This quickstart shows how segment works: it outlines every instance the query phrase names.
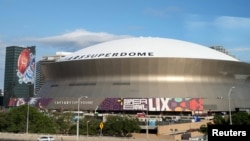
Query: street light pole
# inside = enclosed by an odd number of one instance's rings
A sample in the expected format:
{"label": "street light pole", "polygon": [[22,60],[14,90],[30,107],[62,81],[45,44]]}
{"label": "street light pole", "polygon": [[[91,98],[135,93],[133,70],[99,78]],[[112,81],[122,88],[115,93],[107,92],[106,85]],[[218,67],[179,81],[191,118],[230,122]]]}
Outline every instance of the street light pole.
{"label": "street light pole", "polygon": [[30,102],[29,104],[30,100],[30,97],[33,96],[34,93],[30,93],[32,92],[32,89],[31,89],[33,85],[32,84],[31,82],[28,82],[28,86],[29,90],[28,96],[27,109],[27,115],[26,119],[27,117],[26,125],[27,123],[26,128],[26,134],[28,134],[29,128],[29,114]]}
{"label": "street light pole", "polygon": [[76,137],[77,135],[76,141],[80,140],[79,139],[79,118],[80,114],[79,116],[79,110],[80,100],[83,98],[88,98],[88,96],[82,96],[78,98],[78,111],[77,124],[77,133]]}
{"label": "street light pole", "polygon": [[147,107],[147,111],[146,120],[147,124],[146,122],[146,129],[147,127],[146,131],[147,141],[148,141],[148,133],[149,135],[148,131],[149,133],[148,127],[149,129],[148,121],[149,123],[148,118],[148,113],[149,109],[148,108],[150,107]]}
{"label": "street light pole", "polygon": [[228,94],[228,99],[229,103],[228,101],[229,105],[229,115],[230,121],[230,125],[232,125],[232,121],[231,112],[231,97],[230,96],[233,88],[236,88],[233,86],[229,89]]}
{"label": "street light pole", "polygon": [[26,120],[27,118],[26,125],[26,134],[28,134],[29,124],[29,102],[27,102],[27,115]]}
{"label": "street light pole", "polygon": [[87,138],[88,136],[88,125],[89,121],[87,121]]}

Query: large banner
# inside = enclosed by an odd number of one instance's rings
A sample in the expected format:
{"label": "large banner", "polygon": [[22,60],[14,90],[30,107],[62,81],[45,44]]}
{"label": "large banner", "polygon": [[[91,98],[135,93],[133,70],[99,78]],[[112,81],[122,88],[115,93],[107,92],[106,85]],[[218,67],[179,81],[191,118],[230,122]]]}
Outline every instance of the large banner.
{"label": "large banner", "polygon": [[101,104],[99,108],[99,110],[116,110],[121,111],[119,110],[144,111],[203,111],[203,102],[202,98],[125,98],[121,99],[117,98],[106,98]]}
{"label": "large banner", "polygon": [[42,109],[46,108],[46,106],[50,103],[52,99],[50,98],[10,98],[8,106],[11,107],[17,107],[23,105],[28,104],[32,106],[36,107],[40,109]]}
{"label": "large banner", "polygon": [[[136,111],[140,112],[145,111],[143,112],[150,111],[180,111],[178,112],[187,111],[203,111],[203,99],[201,98],[106,98],[100,103],[96,103],[92,101],[81,101],[80,105],[81,104],[88,104],[93,105],[93,103],[97,104],[98,106],[98,110],[109,111]],[[60,108],[66,109],[70,107],[72,107],[69,109],[76,108],[77,108],[78,101],[77,100],[64,99],[66,100],[56,100],[56,98],[52,99],[53,98],[10,98],[9,105],[9,107],[13,107],[18,106],[29,103],[29,104],[41,109],[45,108],[52,102],[53,102],[55,107]]]}
{"label": "large banner", "polygon": [[35,50],[31,48],[25,48],[24,51],[23,49],[19,55],[17,65],[17,75],[19,84],[25,83],[26,84],[30,83],[33,84],[34,84],[35,76]]}

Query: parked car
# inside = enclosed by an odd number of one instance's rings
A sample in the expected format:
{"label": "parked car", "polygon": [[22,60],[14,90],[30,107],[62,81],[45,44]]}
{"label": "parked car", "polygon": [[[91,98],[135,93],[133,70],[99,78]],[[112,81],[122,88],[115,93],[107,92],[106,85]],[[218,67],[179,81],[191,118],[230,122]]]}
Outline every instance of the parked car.
{"label": "parked car", "polygon": [[37,141],[55,141],[55,138],[52,136],[42,136],[38,138],[37,137]]}

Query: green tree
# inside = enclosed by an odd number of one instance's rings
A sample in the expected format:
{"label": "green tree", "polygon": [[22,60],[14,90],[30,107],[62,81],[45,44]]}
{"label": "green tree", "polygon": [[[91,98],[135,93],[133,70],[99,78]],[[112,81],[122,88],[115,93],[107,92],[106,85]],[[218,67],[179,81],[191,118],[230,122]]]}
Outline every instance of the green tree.
{"label": "green tree", "polygon": [[136,118],[125,118],[123,124],[123,131],[125,136],[131,136],[131,133],[135,132],[139,132],[141,130],[139,124],[139,120]]}
{"label": "green tree", "polygon": [[209,122],[206,124],[202,124],[199,129],[199,132],[203,133],[205,135],[209,134],[208,133],[208,126],[212,124],[213,123]]}
{"label": "green tree", "polygon": [[246,112],[238,112],[234,114],[233,114],[232,118],[232,122],[233,124],[242,125],[250,125],[250,115]]}
{"label": "green tree", "polygon": [[[32,106],[29,106],[28,131],[28,132],[33,133],[55,133],[56,131],[56,125],[51,118],[46,115],[38,110],[38,109]],[[11,132],[17,133],[26,132],[27,126],[27,117],[28,109],[27,105],[23,105],[11,109],[8,113],[7,111],[8,124],[7,122],[8,128],[7,126],[6,131]]]}
{"label": "green tree", "polygon": [[73,127],[73,120],[72,122],[73,114],[74,113],[54,113],[53,116],[54,118],[53,119],[54,121],[57,125],[58,132],[56,133],[63,134],[68,134],[71,127],[72,125]]}
{"label": "green tree", "polygon": [[134,132],[138,132],[140,131],[139,122],[137,118],[125,116],[108,116],[104,126],[103,133],[105,135],[116,136],[127,137],[132,135],[130,134]]}
{"label": "green tree", "polygon": [[8,120],[8,116],[6,112],[0,112],[0,122],[1,120],[0,125],[0,132],[7,132],[8,124],[9,123]]}
{"label": "green tree", "polygon": [[[84,118],[79,120],[79,135],[87,135],[88,132],[88,135],[99,135],[100,133],[100,129],[99,125],[101,121],[101,120],[91,117],[85,116]],[[75,135],[76,133],[76,121],[73,126],[72,125],[69,131],[69,134]]]}
{"label": "green tree", "polygon": [[214,124],[221,125],[228,124],[226,119],[220,115],[215,115],[213,120],[214,122]]}

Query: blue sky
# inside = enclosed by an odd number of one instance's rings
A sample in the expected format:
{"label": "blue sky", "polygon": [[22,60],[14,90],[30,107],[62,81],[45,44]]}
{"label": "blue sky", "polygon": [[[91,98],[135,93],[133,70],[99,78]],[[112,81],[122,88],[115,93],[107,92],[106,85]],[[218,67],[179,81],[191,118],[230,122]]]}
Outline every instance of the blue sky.
{"label": "blue sky", "polygon": [[36,60],[40,60],[42,56],[53,55],[57,52],[65,51],[66,52],[72,52],[93,44],[121,38],[144,36],[170,38],[191,42],[207,46],[221,45],[234,55],[239,59],[245,62],[250,62],[250,17],[249,0],[155,0],[0,0],[0,56],[0,88],[3,88],[5,59],[5,50],[7,46],[15,45],[22,46],[27,46],[36,45]]}

